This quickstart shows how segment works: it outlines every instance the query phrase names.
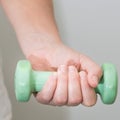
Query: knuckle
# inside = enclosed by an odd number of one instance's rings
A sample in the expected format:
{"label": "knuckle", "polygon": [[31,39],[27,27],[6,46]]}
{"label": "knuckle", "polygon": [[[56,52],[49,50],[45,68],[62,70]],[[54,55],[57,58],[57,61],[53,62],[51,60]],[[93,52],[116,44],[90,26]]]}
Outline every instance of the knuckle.
{"label": "knuckle", "polygon": [[96,101],[91,101],[93,102],[86,102],[85,101],[84,106],[91,107],[95,105],[96,103]]}
{"label": "knuckle", "polygon": [[48,104],[50,101],[50,97],[46,95],[41,95],[36,97],[37,101],[41,103]]}
{"label": "knuckle", "polygon": [[67,98],[65,97],[57,97],[54,99],[54,103],[59,106],[61,105],[65,105],[67,102]]}
{"label": "knuckle", "polygon": [[76,97],[78,98],[73,98],[69,100],[68,105],[75,106],[80,104],[81,102],[82,104],[82,98],[80,97]]}

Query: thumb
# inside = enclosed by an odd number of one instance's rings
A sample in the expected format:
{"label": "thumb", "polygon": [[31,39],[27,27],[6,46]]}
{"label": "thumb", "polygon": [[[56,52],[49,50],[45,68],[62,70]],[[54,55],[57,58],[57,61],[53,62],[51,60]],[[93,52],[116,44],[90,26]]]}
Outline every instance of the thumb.
{"label": "thumb", "polygon": [[85,71],[87,73],[88,81],[89,85],[94,88],[97,87],[98,84],[100,80],[102,75],[102,71],[101,67],[89,58],[85,56],[84,55],[81,59],[81,70]]}

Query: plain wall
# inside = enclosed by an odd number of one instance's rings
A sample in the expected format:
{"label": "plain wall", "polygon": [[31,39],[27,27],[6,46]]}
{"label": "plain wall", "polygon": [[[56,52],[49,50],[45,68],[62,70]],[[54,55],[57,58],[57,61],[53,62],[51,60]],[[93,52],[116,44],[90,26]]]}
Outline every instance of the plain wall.
{"label": "plain wall", "polygon": [[[61,37],[65,44],[89,56],[96,61],[100,65],[105,62],[111,62],[115,64],[117,68],[119,76],[120,70],[120,13],[120,0],[86,0],[82,1],[78,0],[54,0],[55,12],[57,22],[61,36]],[[32,97],[28,103],[21,103],[17,102],[15,97],[14,90],[14,77],[15,67],[18,60],[25,58],[18,44],[16,36],[13,29],[1,7],[0,12],[0,49],[2,50],[3,58],[3,66],[5,82],[8,90],[12,105],[13,109],[13,120],[81,120],[79,119],[86,120],[90,119],[95,120],[102,120],[106,119],[113,120],[113,119],[120,120],[120,94],[119,90],[120,84],[118,88],[118,95],[116,100],[114,104],[110,105],[104,105],[99,98],[96,105],[90,108],[80,105],[76,107],[54,107],[38,104],[34,98]]]}

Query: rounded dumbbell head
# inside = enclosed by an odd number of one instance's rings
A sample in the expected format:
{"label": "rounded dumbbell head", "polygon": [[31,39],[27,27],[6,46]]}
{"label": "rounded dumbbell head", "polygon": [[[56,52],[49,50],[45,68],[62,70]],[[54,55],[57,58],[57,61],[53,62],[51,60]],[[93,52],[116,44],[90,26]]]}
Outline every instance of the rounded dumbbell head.
{"label": "rounded dumbbell head", "polygon": [[31,81],[32,83],[31,78],[31,69],[32,71],[31,65],[28,61],[24,60],[22,60],[18,62],[17,65],[15,75],[15,91],[16,97],[18,101],[28,101],[30,97],[31,93],[31,88],[32,90],[31,85]]}
{"label": "rounded dumbbell head", "polygon": [[103,73],[103,77],[102,77],[100,82],[98,86],[97,85],[97,90],[100,95],[103,102],[103,103],[107,104],[111,104],[115,101],[117,94],[117,86],[118,82],[117,73],[116,69],[114,65],[109,63],[105,63],[107,64],[103,64],[102,67]]}

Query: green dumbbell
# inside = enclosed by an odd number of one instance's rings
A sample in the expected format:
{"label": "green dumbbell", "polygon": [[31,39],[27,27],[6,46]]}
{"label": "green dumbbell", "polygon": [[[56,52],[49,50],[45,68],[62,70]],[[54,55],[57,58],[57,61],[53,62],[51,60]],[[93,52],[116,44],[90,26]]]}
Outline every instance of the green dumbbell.
{"label": "green dumbbell", "polygon": [[[15,89],[16,99],[19,101],[24,102],[29,100],[32,92],[37,92],[41,91],[45,83],[48,78],[52,73],[53,72],[37,71],[32,70],[32,68],[30,62],[26,60],[22,60],[17,63],[17,65],[15,75]],[[116,69],[114,65],[109,63],[107,63],[102,65],[103,75],[101,79],[99,84],[98,85],[95,89],[96,93],[100,94],[102,100],[104,104],[110,104],[114,103],[115,100],[117,95],[117,84],[118,80],[117,73]]]}

